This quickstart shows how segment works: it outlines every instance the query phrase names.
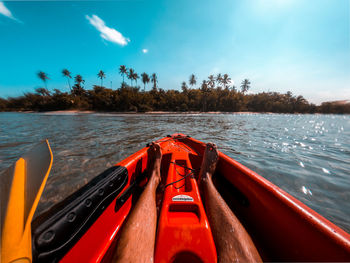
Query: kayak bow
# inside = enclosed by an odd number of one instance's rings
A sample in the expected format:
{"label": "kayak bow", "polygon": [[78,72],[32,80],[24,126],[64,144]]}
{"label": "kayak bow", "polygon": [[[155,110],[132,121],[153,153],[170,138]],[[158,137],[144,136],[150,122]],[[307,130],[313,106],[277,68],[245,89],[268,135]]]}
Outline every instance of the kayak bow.
{"label": "kayak bow", "polygon": [[[350,261],[350,235],[275,185],[223,153],[219,152],[219,160],[214,178],[214,183],[217,189],[251,236],[263,260],[270,261]],[[128,187],[144,175],[147,165],[147,146],[95,178],[85,186],[33,222],[33,256],[39,262],[50,262],[54,261],[69,262],[109,262],[117,245],[119,232],[125,219],[137,201],[138,195],[134,187]],[[199,171],[205,144],[182,134],[176,134],[158,140],[163,154],[161,166],[162,182],[167,186],[163,193],[158,221],[155,254],[155,262],[216,262],[215,245],[212,241],[211,232],[201,201],[195,179],[185,175]],[[202,247],[196,244],[204,242]],[[124,201],[119,201],[120,195]]]}
{"label": "kayak bow", "polygon": [[[219,151],[219,161],[213,178],[216,188],[250,235],[264,261],[350,261],[350,235],[266,179]],[[109,262],[117,246],[121,227],[137,201],[144,182],[147,164],[147,146],[97,176],[82,188],[35,219],[32,224],[32,243],[33,261],[38,262]],[[205,144],[182,134],[175,134],[159,140],[163,155],[161,165],[162,182],[166,186],[160,198],[161,202],[158,218],[155,254],[155,262],[216,262],[216,250],[209,225],[195,179],[200,167]]]}

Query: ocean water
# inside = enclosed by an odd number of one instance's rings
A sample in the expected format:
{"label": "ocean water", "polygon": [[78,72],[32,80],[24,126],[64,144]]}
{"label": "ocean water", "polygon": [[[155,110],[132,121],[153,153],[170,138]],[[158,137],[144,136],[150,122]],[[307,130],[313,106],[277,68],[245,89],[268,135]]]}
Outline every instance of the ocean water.
{"label": "ocean water", "polygon": [[176,132],[181,132],[203,141],[216,143],[221,151],[268,179],[346,231],[350,233],[350,115],[344,115],[232,114],[167,114],[163,115],[147,114],[107,114],[99,113],[89,114],[67,113],[0,113],[0,172],[6,169],[24,153],[43,139],[49,139],[54,155],[54,164],[37,211],[38,215],[85,184],[99,173],[143,147],[150,142]]}

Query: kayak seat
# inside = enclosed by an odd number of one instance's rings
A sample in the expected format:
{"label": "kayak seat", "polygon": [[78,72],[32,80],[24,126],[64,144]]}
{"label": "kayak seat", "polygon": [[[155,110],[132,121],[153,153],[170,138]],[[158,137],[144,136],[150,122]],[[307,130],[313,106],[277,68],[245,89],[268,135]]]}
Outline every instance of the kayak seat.
{"label": "kayak seat", "polygon": [[32,224],[32,230],[33,262],[56,262],[65,255],[70,248],[78,241],[95,221],[124,188],[128,181],[128,172],[126,168],[121,166],[113,166],[103,172],[88,183],[83,187],[35,219]]}

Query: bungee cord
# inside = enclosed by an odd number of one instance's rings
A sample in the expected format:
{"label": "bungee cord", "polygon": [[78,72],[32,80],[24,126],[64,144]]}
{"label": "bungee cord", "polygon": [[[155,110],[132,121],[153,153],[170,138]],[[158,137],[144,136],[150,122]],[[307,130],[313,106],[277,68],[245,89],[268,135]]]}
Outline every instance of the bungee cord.
{"label": "bungee cord", "polygon": [[[164,189],[169,186],[179,182],[183,180],[192,174],[194,173],[192,172],[189,173],[183,176],[184,177],[180,179],[170,183],[164,186]],[[185,187],[185,184],[181,185],[183,186],[177,187],[174,186],[175,189],[179,189],[183,187],[184,185]]]}
{"label": "bungee cord", "polygon": [[[175,162],[169,162],[171,163],[178,166],[179,166],[191,171],[187,174],[181,174],[175,167],[175,171],[176,171],[178,175],[182,176],[182,178],[170,183],[165,185],[164,188],[164,189],[169,186],[177,183],[183,180],[192,175],[194,176],[194,172],[198,170],[199,169],[196,169],[190,168],[184,165],[179,164]],[[183,185],[178,187],[174,186],[172,186],[176,189],[179,189],[185,186],[185,182]]]}
{"label": "bungee cord", "polygon": [[[187,174],[182,174],[175,168],[176,173],[182,177],[182,178],[179,179],[175,181],[165,185],[163,188],[164,191],[168,186],[173,185],[175,186],[173,186],[175,189],[179,189],[185,186],[185,183],[177,188],[174,184],[180,182],[190,176],[193,175],[192,179],[193,178],[195,178],[194,172],[195,172],[199,169],[196,169],[190,168],[184,165],[179,164],[171,161],[170,163],[175,164],[173,165],[179,166],[185,168],[185,170],[189,170],[190,172]],[[168,137],[160,139],[155,141],[155,143],[161,143],[170,141],[174,141],[173,142],[170,146],[175,147],[180,149],[188,153],[193,153],[192,149],[187,147],[184,145],[178,145],[174,142],[179,142],[179,140],[183,139],[181,140],[188,138],[184,136],[180,136],[176,137]]]}

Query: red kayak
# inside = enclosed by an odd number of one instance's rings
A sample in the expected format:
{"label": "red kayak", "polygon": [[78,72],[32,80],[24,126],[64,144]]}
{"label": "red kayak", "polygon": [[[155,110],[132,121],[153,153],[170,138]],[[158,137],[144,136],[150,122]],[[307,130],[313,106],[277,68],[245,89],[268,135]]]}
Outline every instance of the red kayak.
{"label": "red kayak", "polygon": [[[217,189],[251,236],[261,256],[264,261],[350,261],[350,235],[275,185],[231,158],[220,152],[219,160],[214,178],[214,183]],[[147,146],[102,173],[76,192],[37,218],[32,224],[32,245],[34,262],[109,262],[117,244],[120,229],[137,200],[147,179],[145,173],[147,162]],[[217,262],[216,250],[210,227],[199,192],[195,176],[199,171],[205,144],[188,136],[175,134],[159,140],[163,155],[161,169],[163,183],[168,184],[163,193],[160,212],[158,218],[155,257],[155,262]]]}

